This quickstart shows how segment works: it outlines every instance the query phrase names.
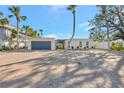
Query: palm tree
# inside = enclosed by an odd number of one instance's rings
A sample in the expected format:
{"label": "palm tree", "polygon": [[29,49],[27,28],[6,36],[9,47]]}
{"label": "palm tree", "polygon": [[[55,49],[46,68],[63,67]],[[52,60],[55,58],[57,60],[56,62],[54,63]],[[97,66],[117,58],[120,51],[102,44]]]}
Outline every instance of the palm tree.
{"label": "palm tree", "polygon": [[0,18],[0,23],[1,25],[5,25],[9,24],[9,20],[6,18],[2,18],[1,20]]}
{"label": "palm tree", "polygon": [[11,34],[9,40],[9,47],[11,48],[12,43],[12,39],[15,38],[16,38],[17,31],[13,29],[11,32]]}
{"label": "palm tree", "polygon": [[16,20],[17,30],[17,37],[16,35],[17,39],[17,49],[19,49],[19,24],[20,20],[21,20],[25,21],[27,17],[25,16],[21,16],[20,13],[20,7],[14,6],[8,8],[9,10],[12,14],[13,15],[9,15],[9,19],[10,18],[15,16]]}
{"label": "palm tree", "polygon": [[30,26],[23,25],[23,29],[25,30],[25,49],[27,45],[27,37],[31,31],[32,30]]}
{"label": "palm tree", "polygon": [[3,19],[3,14],[4,13],[0,12],[0,24],[3,25],[9,24],[9,20],[6,18],[4,17]]}
{"label": "palm tree", "polygon": [[43,29],[40,29],[39,32],[40,32],[40,36],[44,35],[43,34]]}
{"label": "palm tree", "polygon": [[75,20],[76,13],[75,15],[76,11],[76,5],[69,5],[67,8],[67,10],[71,11],[73,15],[73,33],[69,42],[69,46],[70,48],[70,44],[75,34],[75,29],[76,31],[75,26],[75,22],[76,18]]}
{"label": "palm tree", "polygon": [[4,15],[2,14],[4,13],[0,12],[0,18]]}
{"label": "palm tree", "polygon": [[32,28],[31,27],[29,31],[28,29],[28,36],[33,37],[34,38],[38,36],[38,35],[37,31]]}

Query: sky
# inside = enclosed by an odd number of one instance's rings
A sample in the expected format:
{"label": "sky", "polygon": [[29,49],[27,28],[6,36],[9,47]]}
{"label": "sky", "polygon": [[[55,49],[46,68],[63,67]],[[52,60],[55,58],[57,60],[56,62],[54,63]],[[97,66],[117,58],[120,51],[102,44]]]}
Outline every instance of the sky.
{"label": "sky", "polygon": [[[42,29],[43,29],[43,35],[49,37],[55,37],[57,39],[66,39],[71,37],[72,33],[72,14],[71,12],[67,10],[67,6],[57,5],[24,5],[20,5],[21,13],[19,14],[26,16],[27,16],[27,20],[23,22],[22,20],[19,25],[22,27],[24,25],[29,25],[33,28],[37,30]],[[97,10],[96,6],[90,5],[89,6],[85,5],[78,5],[76,9],[76,32],[74,38],[89,38],[89,34],[88,29],[90,28],[88,24],[89,24],[88,21],[92,19],[98,12],[98,8]],[[11,6],[0,5],[0,12],[3,12],[5,17],[6,17],[12,13],[7,8]],[[12,24],[16,25],[16,22],[15,18],[10,18],[12,19],[9,19]]]}

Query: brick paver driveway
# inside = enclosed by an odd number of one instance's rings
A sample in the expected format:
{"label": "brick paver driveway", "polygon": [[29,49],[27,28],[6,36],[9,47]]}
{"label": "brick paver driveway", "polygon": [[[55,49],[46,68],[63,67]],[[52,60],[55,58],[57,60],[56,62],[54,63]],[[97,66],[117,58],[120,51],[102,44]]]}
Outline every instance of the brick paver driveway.
{"label": "brick paver driveway", "polygon": [[0,52],[0,87],[124,87],[124,53],[108,51],[101,50],[97,50],[77,51],[71,51],[67,50],[69,51],[59,51],[37,52],[3,52],[5,53]]}

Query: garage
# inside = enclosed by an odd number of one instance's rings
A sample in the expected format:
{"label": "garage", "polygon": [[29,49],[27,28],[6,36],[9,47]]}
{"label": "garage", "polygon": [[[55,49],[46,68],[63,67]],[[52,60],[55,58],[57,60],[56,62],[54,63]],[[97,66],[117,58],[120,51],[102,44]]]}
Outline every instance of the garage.
{"label": "garage", "polygon": [[49,41],[32,41],[31,44],[31,50],[51,50],[51,42]]}
{"label": "garage", "polygon": [[28,46],[28,50],[55,50],[55,39],[54,38],[46,37],[42,37],[40,38],[31,38],[29,41]]}

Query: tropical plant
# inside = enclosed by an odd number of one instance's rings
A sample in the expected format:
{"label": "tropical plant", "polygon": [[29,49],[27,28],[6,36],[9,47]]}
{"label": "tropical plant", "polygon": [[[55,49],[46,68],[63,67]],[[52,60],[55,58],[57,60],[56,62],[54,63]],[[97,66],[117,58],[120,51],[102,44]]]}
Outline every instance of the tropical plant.
{"label": "tropical plant", "polygon": [[17,32],[14,28],[11,32],[11,34],[9,40],[9,47],[12,48],[12,42],[13,38],[17,38],[16,37]]}
{"label": "tropical plant", "polygon": [[105,32],[107,37],[111,40],[115,39],[116,38],[120,38],[124,40],[124,11],[123,13],[124,9],[124,6],[110,5],[108,6],[97,6],[101,11],[96,15],[94,17],[90,22],[90,26],[94,26],[92,27],[98,30],[95,31],[99,31],[100,30]]}
{"label": "tropical plant", "polygon": [[104,39],[106,35],[107,34],[103,31],[99,29],[100,30],[93,28],[89,30],[90,34],[89,32],[89,38],[94,40],[95,41],[100,41],[98,42],[104,41]]}
{"label": "tropical plant", "polygon": [[111,47],[112,50],[123,51],[124,51],[124,45],[120,42],[112,42]]}
{"label": "tropical plant", "polygon": [[23,25],[23,29],[25,30],[25,49],[27,45],[27,36],[29,36],[31,34],[32,30],[33,29],[29,26]]}
{"label": "tropical plant", "polygon": [[25,16],[21,16],[20,13],[20,7],[14,6],[8,8],[9,10],[12,14],[13,15],[9,15],[9,18],[11,18],[15,16],[16,20],[17,30],[17,37],[16,35],[17,39],[17,49],[19,49],[19,23],[21,20],[25,21],[27,17]]}
{"label": "tropical plant", "polygon": [[41,37],[43,34],[43,29],[39,29],[40,35]]}
{"label": "tropical plant", "polygon": [[2,16],[4,16],[2,12],[0,12],[0,23],[1,25],[5,25],[9,24],[9,20],[5,17]]}
{"label": "tropical plant", "polygon": [[33,38],[38,37],[38,32],[32,28],[31,27],[28,31],[28,36],[33,37]]}
{"label": "tropical plant", "polygon": [[107,11],[107,6],[105,5],[99,5],[101,6],[97,6],[101,8],[101,12],[103,17],[105,21],[105,25],[107,33],[106,32],[107,36],[108,48],[110,48],[110,44],[109,35],[109,28],[108,23],[107,19],[108,21],[107,16],[108,16]]}
{"label": "tropical plant", "polygon": [[9,20],[6,18],[2,18],[1,20],[0,18],[0,23],[1,25],[5,25],[9,24]]}
{"label": "tropical plant", "polygon": [[67,10],[71,11],[73,16],[73,33],[70,39],[69,43],[69,47],[70,47],[71,42],[75,34],[75,30],[77,30],[75,28],[76,24],[75,26],[76,17],[75,19],[76,15],[76,5],[69,5],[67,8]]}
{"label": "tropical plant", "polygon": [[3,15],[2,11],[1,13],[0,11],[0,17],[4,16]]}

